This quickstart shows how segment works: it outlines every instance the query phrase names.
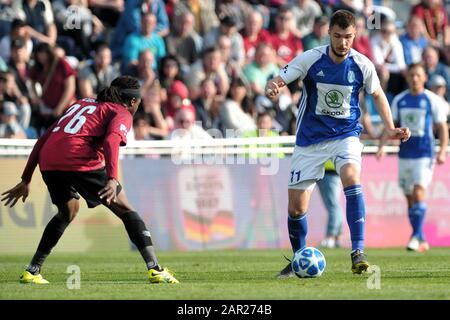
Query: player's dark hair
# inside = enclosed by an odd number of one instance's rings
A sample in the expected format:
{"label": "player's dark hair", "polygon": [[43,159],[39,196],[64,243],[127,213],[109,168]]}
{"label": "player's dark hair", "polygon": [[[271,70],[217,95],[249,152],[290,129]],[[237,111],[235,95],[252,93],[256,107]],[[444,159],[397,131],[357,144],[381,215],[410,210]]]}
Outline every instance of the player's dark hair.
{"label": "player's dark hair", "polygon": [[340,28],[345,29],[351,26],[355,27],[356,25],[356,20],[354,14],[353,15],[350,11],[344,10],[337,10],[332,16],[330,22],[330,30],[334,25],[338,25]]}
{"label": "player's dark hair", "polygon": [[427,69],[424,63],[423,62],[419,62],[417,63],[411,63],[408,67],[408,72],[415,68],[422,68],[426,75],[427,71]]}
{"label": "player's dark hair", "polygon": [[110,102],[120,104],[125,104],[130,107],[131,101],[134,98],[140,98],[140,92],[139,94],[140,86],[139,82],[136,78],[129,76],[120,76],[112,81],[110,86],[102,90],[97,96],[97,101],[102,102]]}

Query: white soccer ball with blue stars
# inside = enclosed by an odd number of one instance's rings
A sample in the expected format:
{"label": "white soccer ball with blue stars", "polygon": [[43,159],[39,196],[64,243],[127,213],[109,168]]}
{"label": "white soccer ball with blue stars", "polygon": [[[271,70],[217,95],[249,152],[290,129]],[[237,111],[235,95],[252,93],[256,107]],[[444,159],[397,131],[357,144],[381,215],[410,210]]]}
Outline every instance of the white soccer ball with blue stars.
{"label": "white soccer ball with blue stars", "polygon": [[295,252],[291,264],[293,270],[298,277],[303,278],[313,277],[317,277],[321,276],[324,271],[326,267],[326,261],[324,256],[321,251],[315,248],[311,247],[305,247]]}

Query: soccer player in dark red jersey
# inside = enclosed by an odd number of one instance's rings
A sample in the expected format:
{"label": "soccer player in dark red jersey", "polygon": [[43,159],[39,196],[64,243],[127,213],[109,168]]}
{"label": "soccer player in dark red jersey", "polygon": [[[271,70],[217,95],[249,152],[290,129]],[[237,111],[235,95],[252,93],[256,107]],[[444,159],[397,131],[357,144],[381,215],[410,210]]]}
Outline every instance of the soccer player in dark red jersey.
{"label": "soccer player in dark red jersey", "polygon": [[29,185],[35,168],[39,164],[43,179],[47,186],[53,203],[57,206],[58,212],[47,224],[36,252],[27,268],[20,277],[21,282],[43,284],[49,283],[40,274],[41,267],[47,257],[79,210],[80,195],[85,199],[89,208],[102,204],[107,207],[122,220],[130,238],[140,252],[147,266],[149,280],[153,283],[179,283],[167,268],[163,268],[158,264],[150,233],[139,215],[130,204],[118,180],[119,147],[126,145],[128,132],[132,125],[132,119],[140,103],[140,86],[137,79],[126,75],[113,80],[110,86],[99,93],[97,99],[83,99],[70,106],[64,114],[47,131],[35,144],[22,175],[22,181],[11,189],[3,193],[2,202],[13,207],[21,197],[25,201],[29,193]]}

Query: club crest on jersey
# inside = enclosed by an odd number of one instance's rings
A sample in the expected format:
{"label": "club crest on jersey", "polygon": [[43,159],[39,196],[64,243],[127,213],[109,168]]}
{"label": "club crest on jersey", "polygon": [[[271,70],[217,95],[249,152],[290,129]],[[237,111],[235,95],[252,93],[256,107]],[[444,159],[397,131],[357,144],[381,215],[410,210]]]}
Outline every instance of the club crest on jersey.
{"label": "club crest on jersey", "polygon": [[347,75],[347,79],[349,83],[353,83],[355,80],[355,73],[351,70],[350,70]]}
{"label": "club crest on jersey", "polygon": [[421,99],[419,105],[420,108],[425,109],[427,105],[427,103],[425,99]]}
{"label": "club crest on jersey", "polygon": [[330,90],[330,91],[326,93],[325,100],[326,104],[331,108],[338,108],[342,106],[343,105],[344,97],[342,93],[336,90]]}

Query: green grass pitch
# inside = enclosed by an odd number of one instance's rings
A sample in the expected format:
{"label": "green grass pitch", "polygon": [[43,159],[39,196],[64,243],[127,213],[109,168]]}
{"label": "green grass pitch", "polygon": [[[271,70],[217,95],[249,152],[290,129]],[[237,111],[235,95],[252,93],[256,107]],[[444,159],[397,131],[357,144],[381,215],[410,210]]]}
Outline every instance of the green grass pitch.
{"label": "green grass pitch", "polygon": [[[289,250],[230,250],[191,252],[159,252],[160,263],[174,271],[181,283],[177,285],[168,285],[164,284],[152,285],[146,282],[146,272],[138,252],[87,254],[64,254],[56,252],[49,257],[43,271],[45,278],[50,281],[50,285],[42,286],[20,284],[18,278],[31,256],[19,255],[0,255],[0,299],[155,299],[186,300],[197,299],[220,300],[239,299],[237,300],[266,299],[280,300],[292,299],[450,299],[450,248],[433,248],[430,252],[423,254],[407,252],[403,249],[370,249],[366,251],[370,263],[380,268],[380,289],[376,289],[375,274],[352,275],[350,269],[349,249],[323,250],[327,261],[327,268],[322,277],[315,279],[304,279],[294,278],[279,280],[275,278],[276,273],[286,265],[282,254],[290,255]],[[67,289],[67,280],[70,274],[66,272],[69,265],[78,265],[81,271],[81,289]]]}

